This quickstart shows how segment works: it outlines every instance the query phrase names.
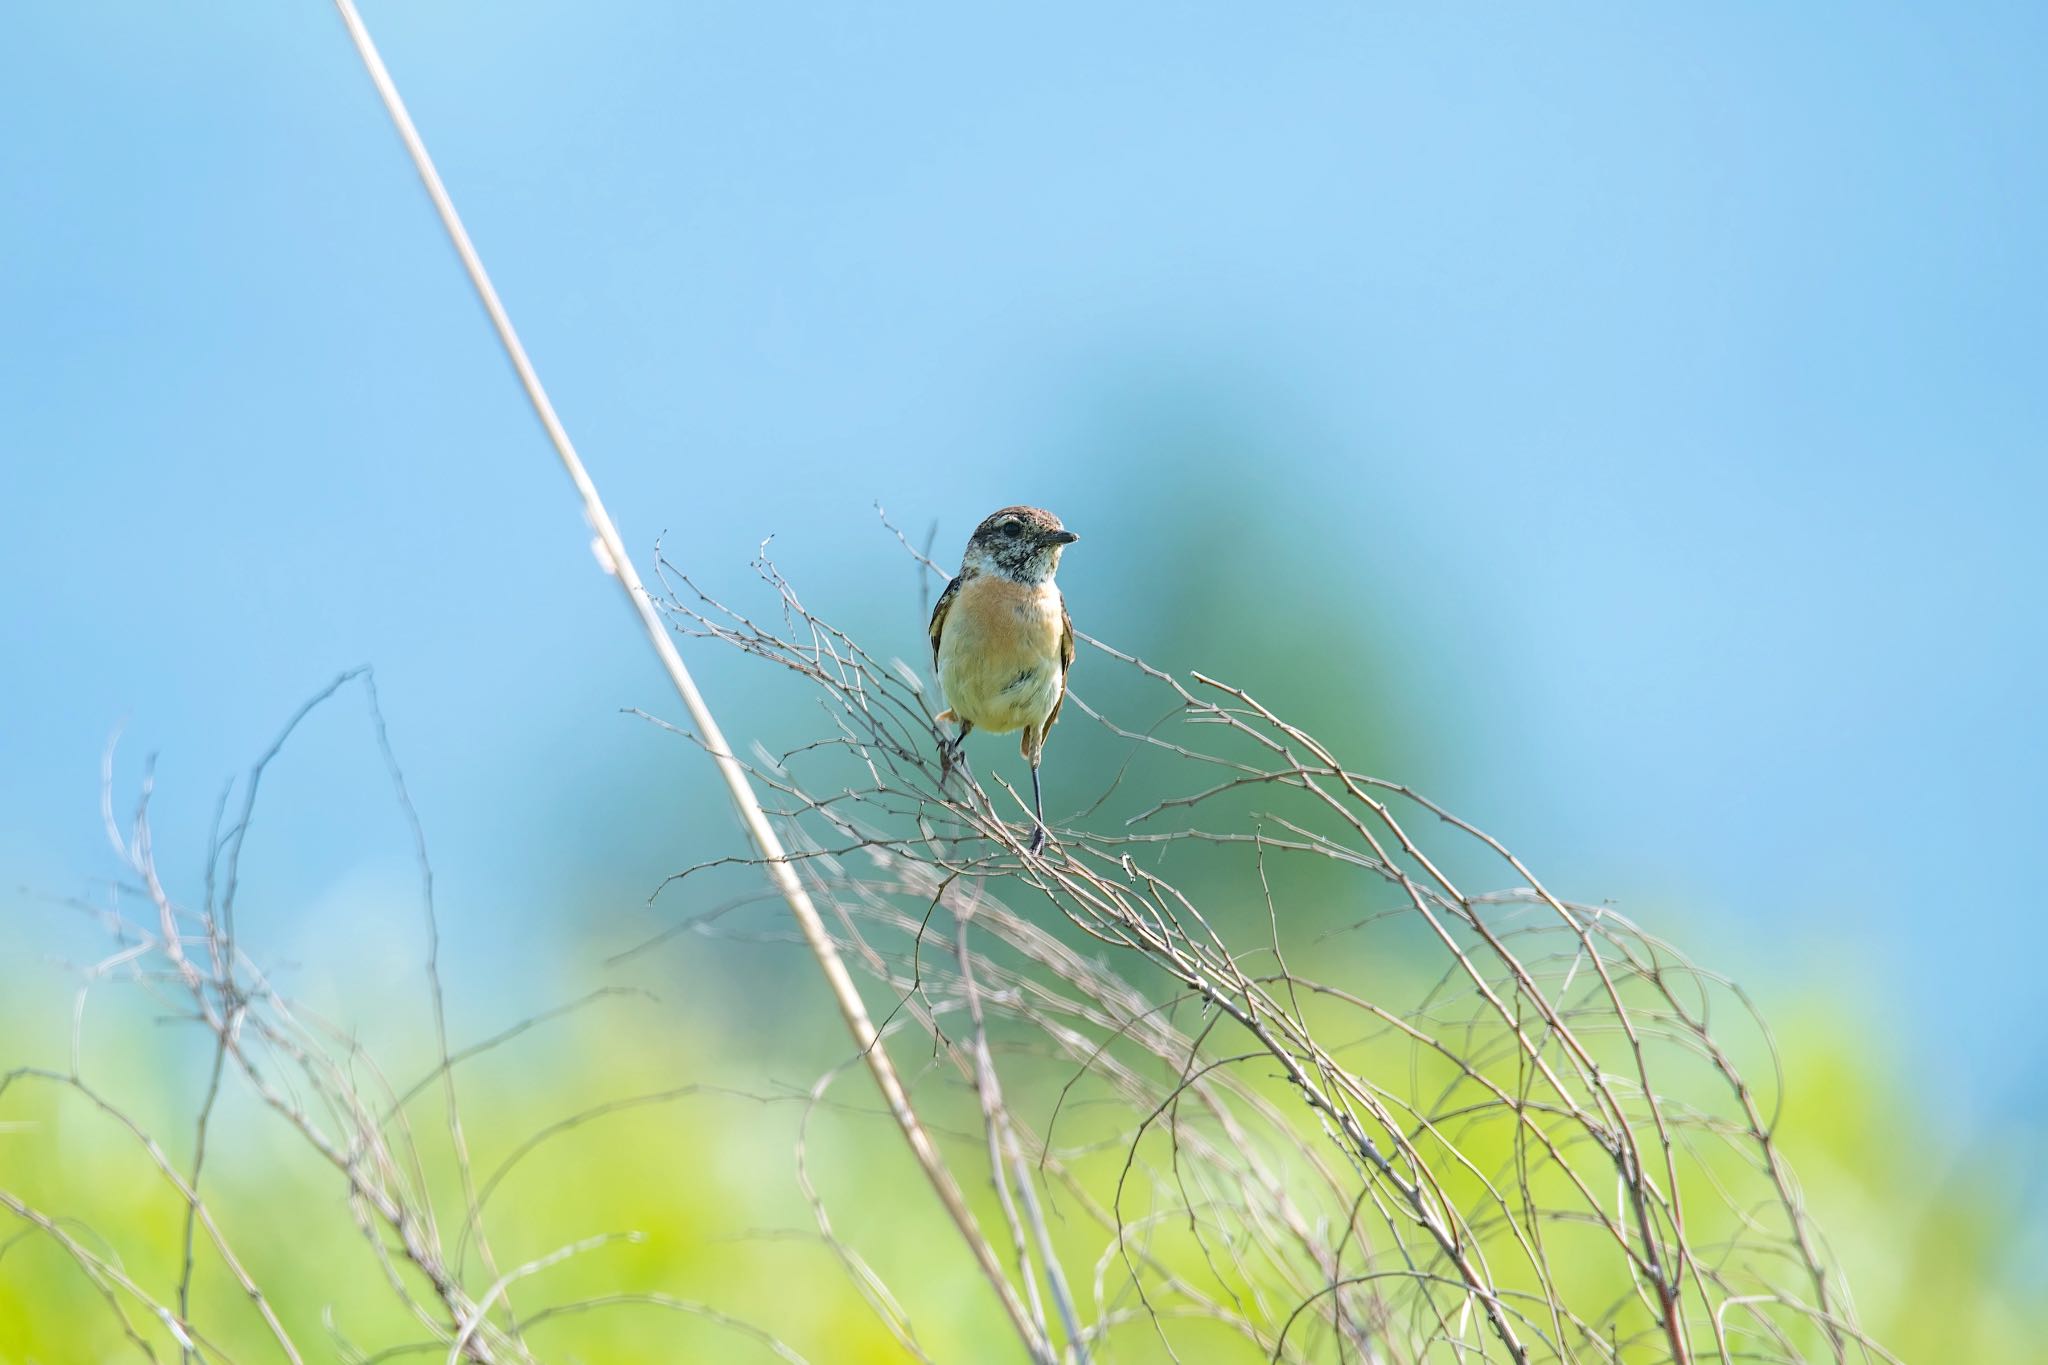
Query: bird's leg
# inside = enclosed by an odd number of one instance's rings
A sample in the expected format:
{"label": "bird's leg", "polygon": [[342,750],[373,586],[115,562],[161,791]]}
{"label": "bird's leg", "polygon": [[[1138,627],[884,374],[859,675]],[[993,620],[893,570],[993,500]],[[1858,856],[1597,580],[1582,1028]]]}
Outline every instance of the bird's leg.
{"label": "bird's leg", "polygon": [[943,783],[955,765],[962,761],[960,756],[964,741],[974,724],[963,717],[954,717],[959,720],[960,728],[957,734],[949,741],[942,741],[939,750],[941,766],[941,783]]}
{"label": "bird's leg", "polygon": [[1035,826],[1029,849],[1034,856],[1042,853],[1047,840],[1047,832],[1043,819],[1038,758],[1034,755],[1031,764],[1031,772],[1033,788],[1033,805]]}

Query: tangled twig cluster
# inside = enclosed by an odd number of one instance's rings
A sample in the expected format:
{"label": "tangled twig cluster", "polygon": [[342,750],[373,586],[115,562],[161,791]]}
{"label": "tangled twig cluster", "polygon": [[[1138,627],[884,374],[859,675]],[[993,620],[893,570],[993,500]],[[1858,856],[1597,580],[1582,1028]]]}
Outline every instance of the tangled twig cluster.
{"label": "tangled twig cluster", "polygon": [[[486,1207],[508,1178],[549,1141],[600,1117],[712,1089],[693,1085],[589,1104],[529,1135],[491,1134],[489,1165],[472,1156],[458,1080],[461,1070],[539,1028],[629,991],[609,985],[457,1048],[451,1045],[443,1005],[439,934],[425,837],[391,746],[370,669],[347,670],[300,707],[241,783],[237,810],[224,789],[214,813],[200,897],[188,903],[166,888],[152,818],[154,774],[147,769],[127,820],[116,816],[113,744],[104,761],[101,817],[122,872],[105,901],[67,901],[95,921],[108,948],[78,970],[67,1066],[17,1066],[0,1073],[0,1112],[61,1116],[67,1104],[109,1126],[122,1140],[79,1180],[80,1191],[129,1183],[124,1151],[175,1198],[182,1226],[179,1250],[165,1265],[139,1214],[104,1228],[0,1184],[0,1207],[21,1225],[0,1239],[0,1274],[39,1236],[75,1266],[136,1358],[155,1361],[166,1346],[186,1365],[251,1358],[244,1312],[258,1322],[267,1360],[335,1359],[362,1364],[415,1355],[501,1365],[541,1360],[528,1337],[545,1324],[621,1304],[664,1309],[711,1322],[789,1361],[803,1359],[769,1332],[683,1296],[623,1289],[513,1309],[514,1289],[571,1258],[639,1238],[631,1229],[581,1237],[515,1263],[501,1263],[486,1229]],[[412,837],[420,880],[432,1062],[422,1074],[402,1081],[357,1036],[361,1020],[327,1018],[283,990],[237,932],[242,857],[265,775],[307,716],[353,684],[364,695],[375,742]],[[288,1136],[289,1144],[329,1172],[382,1283],[422,1335],[383,1346],[362,1346],[329,1301],[321,1306],[324,1335],[316,1352],[294,1336],[267,1283],[295,1269],[239,1250],[228,1227],[293,1225],[309,1234],[325,1222],[328,1210],[237,1205],[225,1213],[209,1159],[222,1104],[231,1090],[254,1100]],[[107,985],[139,989],[159,1019],[197,1027],[210,1053],[204,1083],[183,1133],[152,1129],[139,1115],[149,1104],[132,1084],[96,1079],[85,1027]],[[52,1302],[47,1325],[80,1351],[98,1334],[84,1318]],[[29,1142],[61,1143],[61,1127],[33,1119],[7,1125],[17,1155]],[[237,1287],[229,1308],[195,1288],[219,1271]],[[116,1055],[163,1057],[147,1040],[116,1033]],[[439,1097],[439,1120],[421,1111]]]}
{"label": "tangled twig cluster", "polygon": [[[1085,1360],[1137,1329],[1177,1351],[1219,1326],[1272,1360],[1885,1360],[1863,1333],[1775,1140],[1777,1075],[1760,1095],[1722,1034],[1764,1050],[1769,1040],[1743,993],[1612,910],[1559,899],[1500,843],[1404,785],[1362,774],[1243,689],[1197,673],[1185,681],[1091,638],[1077,681],[1106,661],[1158,720],[1135,729],[1074,698],[1128,758],[1042,857],[1028,851],[1028,809],[1009,786],[941,772],[936,706],[916,668],[877,655],[812,611],[765,555],[757,566],[775,601],[767,622],[710,598],[673,570],[663,573],[676,626],[787,670],[809,685],[829,722],[829,736],[749,763],[815,900],[829,908],[851,957],[893,993],[892,1025],[926,1034],[945,1075],[977,1095],[999,1218],[1033,1313],[1033,1356]],[[1065,1264],[1094,1227],[1092,1301],[1078,1303]]]}

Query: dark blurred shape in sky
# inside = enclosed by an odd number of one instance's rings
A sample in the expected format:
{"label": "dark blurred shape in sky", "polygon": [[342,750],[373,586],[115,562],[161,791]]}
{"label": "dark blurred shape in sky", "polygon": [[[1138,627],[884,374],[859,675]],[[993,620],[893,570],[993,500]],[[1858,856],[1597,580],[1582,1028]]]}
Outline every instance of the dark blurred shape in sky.
{"label": "dark blurred shape in sky", "polygon": [[[1181,667],[1223,658],[1239,679],[1505,838],[1563,891],[1621,905],[1784,1002],[1819,984],[1989,1124],[2042,1115],[2045,1062],[2032,997],[2048,934],[2033,902],[2044,795],[2042,502],[2048,492],[2046,11],[2030,6],[1380,12],[1363,7],[1056,6],[1003,20],[934,5],[865,12],[630,3],[472,8],[373,3],[367,15],[532,349],[629,537],[736,593],[761,536],[817,607],[912,660],[923,651],[914,577],[871,513],[876,499],[948,561],[982,512],[1019,499],[1049,504],[1086,537],[1063,574],[1082,626]],[[64,891],[107,868],[96,814],[99,750],[125,717],[131,758],[162,750],[160,819],[196,860],[214,793],[333,672],[371,660],[434,847],[453,934],[499,943],[504,924],[576,927],[697,855],[737,845],[708,769],[618,709],[674,710],[589,553],[572,504],[328,7],[146,8],[83,3],[24,9],[0,49],[0,364],[8,491],[0,510],[0,862],[7,883]],[[251,849],[280,913],[332,913],[407,884],[405,841],[352,702],[314,725],[278,777]],[[711,695],[748,734],[750,677],[697,650]]]}

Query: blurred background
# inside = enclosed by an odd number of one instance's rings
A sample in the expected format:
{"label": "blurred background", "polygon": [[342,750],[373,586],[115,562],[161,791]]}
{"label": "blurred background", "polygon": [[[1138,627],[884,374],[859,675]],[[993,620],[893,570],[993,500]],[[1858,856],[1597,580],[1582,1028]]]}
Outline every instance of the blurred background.
{"label": "blurred background", "polygon": [[[2048,809],[2041,504],[2048,491],[2047,11],[2021,4],[1499,12],[1397,6],[1043,5],[1004,18],[935,4],[860,10],[617,3],[368,4],[367,18],[568,424],[632,544],[739,598],[763,538],[812,605],[882,650],[922,659],[920,582],[874,507],[949,562],[984,512],[1019,500],[1050,506],[1083,535],[1061,575],[1077,624],[1160,665],[1219,673],[1502,838],[1564,895],[1615,905],[1753,990],[1784,1044],[1793,1098],[1786,1141],[1874,1330],[1921,1359],[2025,1359],[2048,1295],[2048,1039],[2039,1022],[2038,854]],[[56,903],[116,874],[100,820],[101,753],[115,730],[121,808],[153,753],[160,856],[192,886],[217,794],[340,669],[369,662],[432,849],[457,1037],[482,1034],[604,979],[604,956],[699,904],[648,898],[667,873],[741,845],[709,765],[622,708],[675,711],[330,7],[72,5],[20,9],[0,50],[0,381],[8,491],[0,511],[0,1065],[64,1062],[81,925]],[[317,714],[268,778],[246,865],[252,931],[305,994],[363,1014],[417,994],[418,910],[410,843],[356,699]],[[779,1021],[716,1009],[717,946],[682,939],[666,1050],[778,1066]],[[689,654],[734,735],[788,722],[736,658]],[[60,1358],[22,1307],[43,1264],[0,1259],[0,1358]],[[739,1152],[700,1120],[697,1160],[787,1186],[787,1151]],[[117,1055],[172,1113],[188,1112],[199,1076]],[[0,1186],[30,1181],[29,1133],[0,1130]],[[1049,806],[1081,804],[1049,764]]]}

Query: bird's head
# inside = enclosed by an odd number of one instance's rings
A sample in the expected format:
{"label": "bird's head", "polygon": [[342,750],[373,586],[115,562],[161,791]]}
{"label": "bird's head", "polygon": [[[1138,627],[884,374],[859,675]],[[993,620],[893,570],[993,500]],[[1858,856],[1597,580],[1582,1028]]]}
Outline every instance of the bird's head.
{"label": "bird's head", "polygon": [[963,572],[991,573],[1020,583],[1035,584],[1050,580],[1056,571],[1062,550],[1080,537],[1064,528],[1058,517],[1048,511],[1030,506],[1010,506],[993,513],[983,520],[970,538],[963,560]]}

